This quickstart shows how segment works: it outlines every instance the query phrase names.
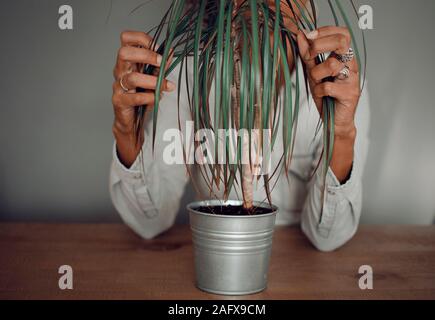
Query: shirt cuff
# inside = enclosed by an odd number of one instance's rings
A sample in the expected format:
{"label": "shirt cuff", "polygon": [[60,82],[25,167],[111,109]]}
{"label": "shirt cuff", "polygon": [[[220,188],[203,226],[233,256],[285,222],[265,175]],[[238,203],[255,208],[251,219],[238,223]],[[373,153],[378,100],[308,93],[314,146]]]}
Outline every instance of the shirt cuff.
{"label": "shirt cuff", "polygon": [[122,164],[117,153],[116,141],[113,147],[113,167],[119,179],[133,185],[137,185],[142,182],[143,174],[140,167],[141,165],[141,157],[139,154],[130,168],[128,168]]}
{"label": "shirt cuff", "polygon": [[[338,215],[342,212],[341,207],[343,202],[348,202],[352,207],[352,204],[361,190],[359,184],[360,179],[356,162],[354,161],[349,178],[344,184],[340,184],[339,180],[336,177],[331,168],[329,168],[326,177],[325,197],[324,199],[321,222],[318,225],[318,231],[323,237],[327,238]],[[317,178],[323,179],[322,174]]]}
{"label": "shirt cuff", "polygon": [[354,194],[358,192],[358,189],[356,185],[359,179],[355,162],[354,162],[352,166],[350,174],[348,180],[343,184],[341,184],[333,172],[331,168],[328,168],[326,179],[326,189],[329,197],[336,197],[338,201],[345,199],[351,202],[354,198]]}

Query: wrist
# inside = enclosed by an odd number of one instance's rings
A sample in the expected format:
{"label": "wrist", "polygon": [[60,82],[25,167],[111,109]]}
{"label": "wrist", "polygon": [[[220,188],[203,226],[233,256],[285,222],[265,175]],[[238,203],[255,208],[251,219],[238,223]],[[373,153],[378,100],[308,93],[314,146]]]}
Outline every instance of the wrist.
{"label": "wrist", "polygon": [[335,175],[341,184],[346,182],[351,170],[354,156],[354,147],[356,136],[357,131],[355,126],[352,122],[352,124],[344,126],[336,126],[334,133],[334,147],[331,161],[330,166]]}

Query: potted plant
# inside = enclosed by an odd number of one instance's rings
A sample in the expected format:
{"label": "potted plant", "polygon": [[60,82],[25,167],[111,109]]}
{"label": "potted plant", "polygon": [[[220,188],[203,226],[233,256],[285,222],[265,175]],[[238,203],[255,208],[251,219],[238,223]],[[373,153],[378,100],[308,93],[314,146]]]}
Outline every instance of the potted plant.
{"label": "potted plant", "polygon": [[[277,209],[271,202],[272,181],[288,169],[291,160],[299,109],[300,81],[301,76],[306,81],[306,75],[295,68],[296,88],[292,88],[288,54],[292,53],[296,64],[299,53],[294,30],[289,30],[283,19],[291,19],[296,28],[311,31],[317,28],[316,8],[313,1],[291,0],[200,0],[196,1],[174,0],[155,31],[153,46],[163,57],[158,78],[153,117],[153,147],[155,141],[157,118],[159,114],[160,88],[166,75],[180,65],[178,88],[180,92],[188,62],[193,64],[193,86],[187,88],[190,108],[195,130],[208,129],[213,132],[211,139],[193,142],[207,160],[205,165],[197,165],[212,194],[214,188],[223,187],[224,198],[193,203],[188,206],[195,250],[195,261],[197,285],[200,289],[219,294],[247,294],[262,291],[266,286],[273,231]],[[334,99],[325,97],[319,128],[323,128],[324,149],[322,158],[323,164],[327,169],[332,152],[334,132]],[[336,0],[329,0],[328,4],[337,26],[342,19],[351,32],[353,41],[355,41],[351,26],[341,3]],[[280,162],[271,170],[265,170],[270,164],[269,159],[278,134],[282,134],[283,148]],[[266,202],[253,202],[253,186],[261,177],[267,196]],[[145,106],[136,110],[136,124],[137,136],[143,130]],[[241,200],[228,199],[230,192],[234,188],[241,191]],[[144,65],[143,72],[149,74],[155,72],[152,65]],[[221,138],[218,133],[221,129],[225,131],[236,130],[237,134],[226,134]],[[325,56],[317,56],[317,63],[324,62]],[[210,93],[214,89],[214,98],[211,102]],[[278,124],[281,120],[283,129],[278,130]],[[359,64],[359,52],[355,50]],[[224,161],[215,161],[223,157]]]}

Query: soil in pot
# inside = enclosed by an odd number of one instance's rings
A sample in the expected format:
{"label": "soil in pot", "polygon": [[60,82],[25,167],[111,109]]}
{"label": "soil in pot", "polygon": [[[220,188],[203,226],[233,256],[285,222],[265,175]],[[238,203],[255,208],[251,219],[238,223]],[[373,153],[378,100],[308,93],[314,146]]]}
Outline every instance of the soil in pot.
{"label": "soil in pot", "polygon": [[222,215],[234,216],[253,215],[258,215],[273,213],[273,209],[256,206],[251,210],[247,210],[241,205],[224,205],[226,206],[219,205],[216,206],[201,206],[193,209],[195,210],[204,213]]}

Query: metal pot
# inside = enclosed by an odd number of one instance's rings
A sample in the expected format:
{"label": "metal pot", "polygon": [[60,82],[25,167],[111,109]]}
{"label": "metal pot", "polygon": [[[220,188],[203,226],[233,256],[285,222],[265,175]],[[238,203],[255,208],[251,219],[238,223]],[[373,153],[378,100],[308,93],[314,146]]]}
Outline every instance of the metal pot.
{"label": "metal pot", "polygon": [[267,285],[267,276],[271,251],[272,239],[276,215],[278,208],[264,203],[254,202],[254,206],[273,209],[271,213],[259,215],[249,215],[237,216],[212,214],[201,212],[196,209],[202,206],[235,205],[242,205],[242,201],[231,201],[210,200],[192,203],[187,206],[189,213],[194,247],[196,279],[196,284],[199,289],[212,293],[227,295],[243,295],[256,293],[265,289]]}

